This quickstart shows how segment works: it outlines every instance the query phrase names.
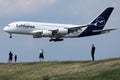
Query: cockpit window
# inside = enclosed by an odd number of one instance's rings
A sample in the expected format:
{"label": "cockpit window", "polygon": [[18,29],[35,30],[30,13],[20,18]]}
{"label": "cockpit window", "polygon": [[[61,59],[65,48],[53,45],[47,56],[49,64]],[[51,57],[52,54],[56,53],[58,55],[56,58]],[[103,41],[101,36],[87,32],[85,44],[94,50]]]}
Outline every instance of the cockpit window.
{"label": "cockpit window", "polygon": [[10,27],[10,25],[7,26]]}

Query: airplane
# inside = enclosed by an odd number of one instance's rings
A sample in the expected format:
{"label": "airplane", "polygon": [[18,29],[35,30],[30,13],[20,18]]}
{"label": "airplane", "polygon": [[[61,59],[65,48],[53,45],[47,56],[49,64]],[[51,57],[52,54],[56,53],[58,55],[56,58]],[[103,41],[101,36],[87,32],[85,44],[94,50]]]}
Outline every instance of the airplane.
{"label": "airplane", "polygon": [[107,8],[98,16],[92,21],[88,24],[82,25],[64,24],[48,23],[35,22],[23,21],[14,22],[9,24],[3,28],[4,31],[10,34],[10,38],[12,38],[12,34],[20,34],[31,35],[34,37],[32,38],[36,38],[49,37],[50,38],[49,41],[55,41],[53,42],[59,41],[63,41],[64,39],[62,38],[73,38],[84,37],[96,35],[107,33],[113,30],[116,30],[116,28],[107,29],[103,29],[114,8],[115,7],[109,7]]}

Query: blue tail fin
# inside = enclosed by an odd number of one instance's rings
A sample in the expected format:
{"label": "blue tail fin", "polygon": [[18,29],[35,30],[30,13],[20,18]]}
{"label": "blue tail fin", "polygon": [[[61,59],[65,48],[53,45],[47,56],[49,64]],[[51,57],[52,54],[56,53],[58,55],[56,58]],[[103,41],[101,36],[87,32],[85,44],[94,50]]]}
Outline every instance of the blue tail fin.
{"label": "blue tail fin", "polygon": [[82,34],[79,35],[79,37],[88,36],[92,35],[96,35],[100,33],[95,33],[91,31],[96,30],[102,30],[104,27],[106,23],[112,12],[114,8],[113,7],[109,7],[103,11],[97,18],[93,20],[90,24],[82,33]]}

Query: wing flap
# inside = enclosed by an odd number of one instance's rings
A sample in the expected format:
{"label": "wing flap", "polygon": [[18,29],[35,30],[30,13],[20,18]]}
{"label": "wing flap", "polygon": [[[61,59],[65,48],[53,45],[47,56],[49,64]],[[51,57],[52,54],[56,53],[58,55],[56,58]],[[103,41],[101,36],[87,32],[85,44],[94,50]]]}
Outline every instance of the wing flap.
{"label": "wing flap", "polygon": [[80,25],[75,27],[72,27],[68,28],[68,27],[64,29],[67,29],[71,32],[78,31],[76,30],[81,30],[81,29],[92,25],[94,24],[88,24],[84,25]]}

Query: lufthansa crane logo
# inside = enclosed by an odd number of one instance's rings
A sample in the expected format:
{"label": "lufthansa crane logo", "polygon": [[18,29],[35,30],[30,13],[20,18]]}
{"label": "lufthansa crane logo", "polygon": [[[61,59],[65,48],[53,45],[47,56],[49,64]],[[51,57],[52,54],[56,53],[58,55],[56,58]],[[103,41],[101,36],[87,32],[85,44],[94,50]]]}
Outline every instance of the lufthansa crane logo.
{"label": "lufthansa crane logo", "polygon": [[93,24],[96,26],[101,27],[105,25],[105,19],[103,17],[99,17],[95,20],[97,21]]}

